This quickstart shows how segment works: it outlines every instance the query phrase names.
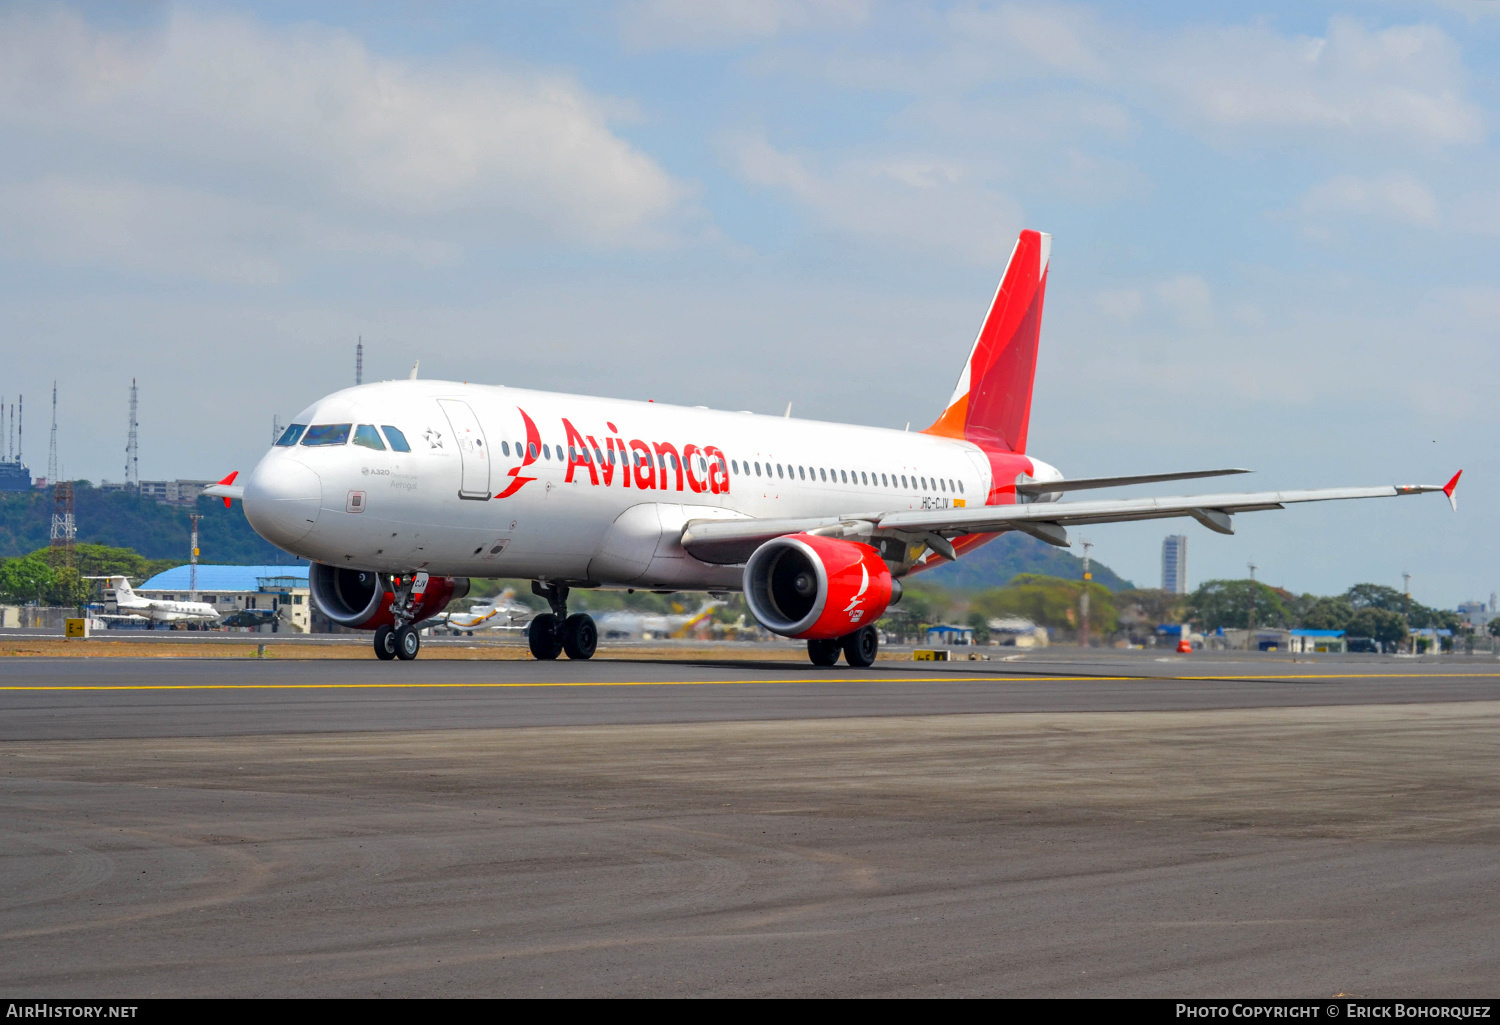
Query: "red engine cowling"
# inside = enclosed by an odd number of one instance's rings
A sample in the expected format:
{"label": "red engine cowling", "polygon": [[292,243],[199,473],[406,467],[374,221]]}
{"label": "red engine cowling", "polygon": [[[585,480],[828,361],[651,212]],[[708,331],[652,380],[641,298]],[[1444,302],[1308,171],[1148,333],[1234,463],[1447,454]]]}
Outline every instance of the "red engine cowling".
{"label": "red engine cowling", "polygon": [[752,614],[768,630],[794,638],[837,639],[876,621],[900,594],[900,583],[894,580],[875,548],[864,544],[806,534],[778,537],[761,545],[748,560],[744,574],[744,594]]}
{"label": "red engine cowling", "polygon": [[[310,567],[309,582],[312,596],[319,609],[333,621],[347,627],[372,630],[394,622],[391,612],[396,580],[384,574],[354,569],[314,564]],[[423,588],[414,598],[415,623],[419,623],[442,612],[451,600],[463,598],[469,592],[469,579],[461,577],[426,576],[418,573],[417,585]]]}

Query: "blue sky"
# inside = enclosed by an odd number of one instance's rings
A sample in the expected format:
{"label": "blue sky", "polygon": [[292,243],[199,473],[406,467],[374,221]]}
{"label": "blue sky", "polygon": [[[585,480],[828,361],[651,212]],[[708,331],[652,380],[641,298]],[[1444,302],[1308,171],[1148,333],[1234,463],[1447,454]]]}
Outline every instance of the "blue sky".
{"label": "blue sky", "polygon": [[[120,477],[129,378],[141,380],[143,476],[216,476],[256,460],[271,423],[351,379],[354,338],[366,339],[367,378],[404,374],[416,358],[434,376],[779,412],[891,426],[928,424],[949,392],[1018,228],[1055,235],[1032,434],[1034,452],[1075,476],[1245,464],[1255,488],[1442,480],[1465,467],[1458,517],[1439,500],[1400,500],[1242,516],[1232,539],[1189,526],[1191,582],[1245,572],[1299,591],[1334,592],[1363,579],[1396,585],[1409,569],[1417,598],[1444,606],[1500,588],[1494,524],[1500,179],[1494,136],[1500,5],[1492,2],[1324,4],[884,4],[868,0],[643,1],[580,5],[0,5],[0,394],[30,398],[28,462],[45,468],[45,392],[59,380],[61,461],[70,477]],[[1137,582],[1157,583],[1162,524],[1095,528],[1096,556]]]}

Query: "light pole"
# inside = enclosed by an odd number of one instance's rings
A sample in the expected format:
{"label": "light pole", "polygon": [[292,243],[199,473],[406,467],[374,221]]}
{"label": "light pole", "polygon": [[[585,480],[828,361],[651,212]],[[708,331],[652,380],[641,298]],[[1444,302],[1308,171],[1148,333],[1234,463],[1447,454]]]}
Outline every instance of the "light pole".
{"label": "light pole", "polygon": [[1093,543],[1085,539],[1079,538],[1084,551],[1083,560],[1083,584],[1080,599],[1080,646],[1086,648],[1089,643],[1089,622],[1090,606],[1089,589],[1091,578],[1089,553]]}
{"label": "light pole", "polygon": [[1249,594],[1249,612],[1248,616],[1246,650],[1253,650],[1259,645],[1255,645],[1255,600],[1256,596],[1255,577],[1257,566],[1251,561],[1248,565],[1250,575]]}

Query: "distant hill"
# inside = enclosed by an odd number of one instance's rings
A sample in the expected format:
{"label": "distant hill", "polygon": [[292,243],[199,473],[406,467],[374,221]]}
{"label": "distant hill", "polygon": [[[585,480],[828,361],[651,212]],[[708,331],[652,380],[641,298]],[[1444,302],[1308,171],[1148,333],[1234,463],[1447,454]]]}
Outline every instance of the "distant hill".
{"label": "distant hill", "polygon": [[[147,559],[173,559],[188,562],[191,529],[186,508],[160,504],[148,498],[122,492],[102,492],[91,487],[78,487],[75,500],[77,540],[133,549]],[[291,564],[299,560],[266,542],[250,528],[238,501],[227,511],[219,499],[200,498],[197,509],[204,517],[200,525],[201,562],[238,565]],[[51,490],[0,494],[0,558],[14,558],[48,545],[53,501]]]}
{"label": "distant hill", "polygon": [[[953,589],[978,590],[1002,586],[1019,573],[1037,573],[1065,579],[1082,580],[1082,558],[1018,531],[1010,531],[975,550],[961,556],[959,560],[918,574],[911,578],[914,584],[929,582]],[[1100,562],[1091,559],[1092,579],[1112,591],[1132,589],[1135,585],[1119,576]]]}

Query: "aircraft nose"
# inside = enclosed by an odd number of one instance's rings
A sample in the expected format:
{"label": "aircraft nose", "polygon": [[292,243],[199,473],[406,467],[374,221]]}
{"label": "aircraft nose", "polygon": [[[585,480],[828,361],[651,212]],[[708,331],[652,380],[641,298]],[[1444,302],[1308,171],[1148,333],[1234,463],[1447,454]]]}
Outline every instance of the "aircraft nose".
{"label": "aircraft nose", "polygon": [[295,459],[282,457],[265,459],[255,468],[245,486],[243,506],[246,517],[256,532],[275,545],[286,548],[305,537],[315,524],[322,500],[322,483],[316,472]]}

